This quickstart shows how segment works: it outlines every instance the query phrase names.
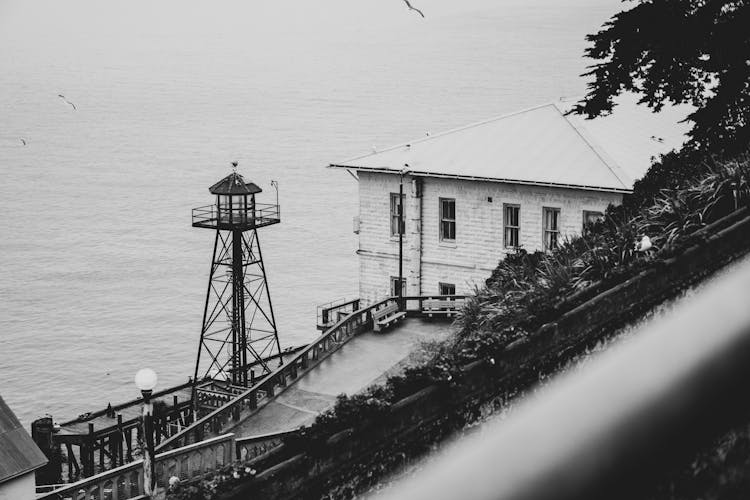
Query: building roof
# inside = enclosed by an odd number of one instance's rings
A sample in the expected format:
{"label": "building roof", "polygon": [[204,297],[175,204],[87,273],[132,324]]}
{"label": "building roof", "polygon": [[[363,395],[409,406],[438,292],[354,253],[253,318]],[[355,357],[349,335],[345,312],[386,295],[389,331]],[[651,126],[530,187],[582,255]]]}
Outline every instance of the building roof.
{"label": "building roof", "polygon": [[4,482],[28,472],[32,471],[46,464],[48,460],[20,423],[16,416],[0,396],[0,483]]}
{"label": "building roof", "polygon": [[212,194],[222,195],[251,194],[262,192],[262,189],[252,182],[246,182],[240,174],[234,172],[221,180],[210,187],[209,189]]}
{"label": "building roof", "polygon": [[634,181],[644,176],[653,158],[684,144],[687,125],[679,122],[687,114],[684,109],[670,108],[656,114],[644,106],[637,106],[633,98],[620,101],[610,116],[587,120],[577,115],[565,116],[569,103],[549,103],[442,133],[423,137],[411,142],[329,165],[335,167],[357,170],[398,173],[406,168],[414,176],[446,177],[526,184],[571,187],[603,191],[630,192]]}

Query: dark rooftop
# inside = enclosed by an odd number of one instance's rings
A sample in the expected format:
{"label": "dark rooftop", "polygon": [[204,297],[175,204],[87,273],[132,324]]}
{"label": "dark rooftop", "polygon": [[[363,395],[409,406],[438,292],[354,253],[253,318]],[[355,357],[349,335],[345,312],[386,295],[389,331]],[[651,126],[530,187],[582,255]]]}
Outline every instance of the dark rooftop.
{"label": "dark rooftop", "polygon": [[15,415],[0,396],[0,483],[4,482],[28,472],[32,471],[46,464],[47,459],[28,433],[22,426]]}
{"label": "dark rooftop", "polygon": [[212,194],[223,195],[253,194],[261,192],[263,190],[252,182],[246,182],[240,174],[234,172],[208,188]]}

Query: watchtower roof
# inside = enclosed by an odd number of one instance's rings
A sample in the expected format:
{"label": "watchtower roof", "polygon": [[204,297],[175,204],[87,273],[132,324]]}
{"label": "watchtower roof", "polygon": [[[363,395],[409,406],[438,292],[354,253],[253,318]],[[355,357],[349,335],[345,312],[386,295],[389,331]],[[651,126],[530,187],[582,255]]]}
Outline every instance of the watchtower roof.
{"label": "watchtower roof", "polygon": [[240,174],[233,172],[209,188],[210,192],[217,195],[229,195],[252,194],[262,192],[262,188],[251,182],[246,182]]}

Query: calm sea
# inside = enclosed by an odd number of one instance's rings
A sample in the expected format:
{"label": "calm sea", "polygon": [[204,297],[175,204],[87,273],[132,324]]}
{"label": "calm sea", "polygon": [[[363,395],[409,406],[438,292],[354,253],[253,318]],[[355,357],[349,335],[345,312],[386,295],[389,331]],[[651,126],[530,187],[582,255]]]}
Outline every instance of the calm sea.
{"label": "calm sea", "polygon": [[[260,236],[283,347],[307,342],[315,337],[315,305],[339,297],[357,295],[356,243],[351,220],[356,213],[356,182],[345,173],[324,169],[328,163],[406,140],[585,91],[583,40],[622,5],[616,0],[411,0],[428,16],[424,20],[398,0],[316,0],[189,2],[183,0],[110,2],[1,0],[0,11],[0,393],[26,424],[47,412],[61,420],[138,395],[131,378],[144,365],[158,370],[161,387],[184,381],[192,374],[212,245],[211,231],[190,228],[190,208],[213,202],[206,188],[231,171],[229,161],[240,161],[240,173],[264,188],[267,202],[275,197],[269,181],[278,180],[283,223],[263,230]],[[62,93],[77,110],[57,96]]]}

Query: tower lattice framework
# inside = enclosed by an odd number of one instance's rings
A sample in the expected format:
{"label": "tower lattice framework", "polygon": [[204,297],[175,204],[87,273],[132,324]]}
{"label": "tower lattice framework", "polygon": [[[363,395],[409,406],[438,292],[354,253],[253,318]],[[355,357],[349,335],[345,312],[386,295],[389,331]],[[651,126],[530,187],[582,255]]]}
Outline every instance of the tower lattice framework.
{"label": "tower lattice framework", "polygon": [[255,184],[245,182],[239,174],[234,173],[210,188],[211,192],[217,195],[217,205],[193,209],[193,226],[215,229],[215,239],[194,378],[197,382],[209,377],[215,380],[227,380],[233,385],[248,387],[252,381],[252,374],[262,375],[271,371],[271,358],[280,363],[281,349],[258,234],[258,228],[279,222],[278,205],[261,205],[255,203],[255,194],[261,191]]}

